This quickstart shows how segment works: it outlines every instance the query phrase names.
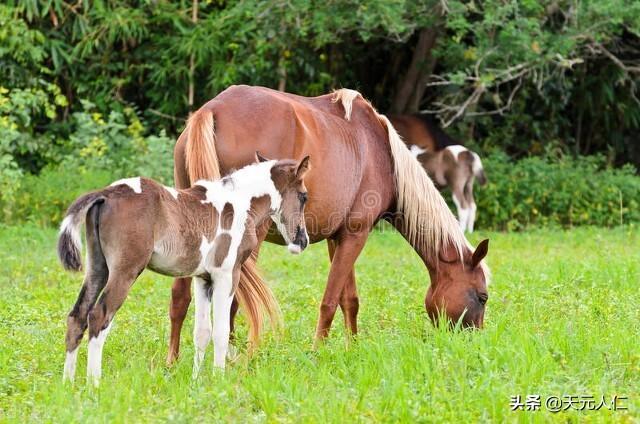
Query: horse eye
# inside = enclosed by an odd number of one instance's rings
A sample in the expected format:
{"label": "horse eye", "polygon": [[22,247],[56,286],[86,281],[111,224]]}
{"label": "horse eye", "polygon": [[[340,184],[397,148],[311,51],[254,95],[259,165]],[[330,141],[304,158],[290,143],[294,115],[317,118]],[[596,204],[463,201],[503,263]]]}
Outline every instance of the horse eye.
{"label": "horse eye", "polygon": [[298,195],[300,202],[304,204],[307,200],[307,193],[305,192],[299,192]]}
{"label": "horse eye", "polygon": [[488,294],[486,293],[478,293],[478,299],[481,305],[485,305],[488,299]]}

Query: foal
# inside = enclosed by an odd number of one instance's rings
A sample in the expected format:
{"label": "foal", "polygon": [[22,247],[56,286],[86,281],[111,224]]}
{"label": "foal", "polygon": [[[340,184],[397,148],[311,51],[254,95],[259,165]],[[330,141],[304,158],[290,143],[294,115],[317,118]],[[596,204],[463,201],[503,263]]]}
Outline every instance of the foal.
{"label": "foal", "polygon": [[[269,218],[273,219],[292,253],[299,253],[308,245],[308,239],[304,219],[304,205],[306,201],[305,175],[309,169],[309,156],[298,162],[290,160],[271,161],[258,157],[258,163],[249,165],[217,181],[198,181],[190,189],[178,190],[164,186],[149,179],[137,177],[117,181],[105,189],[83,195],[70,206],[62,224],[58,244],[58,256],[66,270],[81,270],[79,226],[86,220],[87,264],[84,282],[75,305],[68,317],[64,379],[74,380],[78,346],[87,327],[89,331],[87,375],[97,385],[101,375],[102,349],[114,317],[140,273],[146,268],[167,276],[180,277],[192,276],[195,280],[194,378],[197,374],[213,332],[214,366],[224,368],[228,349],[230,326],[230,309],[235,293],[248,314],[250,325],[259,327],[263,308],[272,319],[278,316],[277,304],[268,287],[258,279],[239,284],[240,268],[257,244],[256,229]],[[214,318],[212,331],[211,314],[212,302]]]}
{"label": "foal", "polygon": [[477,208],[473,194],[473,185],[476,178],[481,186],[487,182],[481,160],[478,154],[461,145],[450,145],[441,150],[433,152],[415,145],[409,145],[410,152],[416,157],[433,181],[441,188],[451,187],[453,200],[456,206],[460,226],[463,231],[473,232]]}

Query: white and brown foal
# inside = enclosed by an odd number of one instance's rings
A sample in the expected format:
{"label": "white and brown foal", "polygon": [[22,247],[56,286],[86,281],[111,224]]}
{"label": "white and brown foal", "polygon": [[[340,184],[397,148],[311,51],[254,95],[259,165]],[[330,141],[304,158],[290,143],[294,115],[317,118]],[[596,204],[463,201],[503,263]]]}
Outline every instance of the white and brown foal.
{"label": "white and brown foal", "polygon": [[[231,305],[235,294],[248,311],[249,325],[256,325],[255,311],[263,310],[272,316],[277,310],[277,304],[270,291],[259,279],[239,284],[240,267],[257,245],[256,228],[273,218],[291,253],[299,253],[308,245],[308,239],[304,219],[306,192],[304,177],[309,168],[308,156],[299,162],[289,160],[269,161],[258,156],[258,163],[247,166],[217,181],[198,181],[190,189],[178,190],[164,186],[152,180],[138,177],[120,180],[105,189],[81,196],[69,208],[62,224],[58,244],[59,259],[67,270],[81,270],[80,227],[86,220],[87,259],[85,278],[76,303],[68,318],[64,379],[73,380],[79,345],[87,326],[89,330],[87,377],[97,385],[101,375],[102,350],[115,314],[125,300],[132,285],[145,268],[173,277],[195,276],[194,378],[199,370],[207,347],[213,336],[215,367],[224,368],[229,342]],[[213,303],[213,327],[210,319]]]}
{"label": "white and brown foal", "polygon": [[451,188],[453,201],[456,206],[459,224],[463,231],[473,232],[477,209],[473,193],[473,186],[476,179],[481,186],[487,182],[481,160],[478,154],[461,145],[450,145],[440,150],[434,152],[415,145],[407,145],[411,152],[422,165],[425,170],[440,189],[447,187]]}

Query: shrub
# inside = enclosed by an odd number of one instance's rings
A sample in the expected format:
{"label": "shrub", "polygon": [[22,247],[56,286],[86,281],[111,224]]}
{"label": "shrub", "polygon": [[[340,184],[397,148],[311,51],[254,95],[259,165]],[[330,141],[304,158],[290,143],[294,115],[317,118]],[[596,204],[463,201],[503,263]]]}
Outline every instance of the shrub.
{"label": "shrub", "polygon": [[485,187],[476,186],[475,196],[478,207],[477,227],[485,229],[518,230],[533,226],[549,226],[558,225],[567,227],[582,225],[612,226],[640,221],[640,179],[631,165],[616,169],[607,166],[604,157],[595,156],[572,158],[567,156],[558,158],[529,157],[516,162],[512,161],[503,153],[494,153],[482,160],[489,180]]}

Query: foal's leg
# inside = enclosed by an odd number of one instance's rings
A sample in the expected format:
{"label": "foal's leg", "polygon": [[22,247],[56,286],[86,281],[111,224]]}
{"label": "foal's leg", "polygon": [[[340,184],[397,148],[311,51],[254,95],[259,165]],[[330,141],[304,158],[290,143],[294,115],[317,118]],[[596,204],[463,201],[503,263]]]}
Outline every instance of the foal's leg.
{"label": "foal's leg", "polygon": [[467,207],[467,203],[464,194],[464,183],[456,179],[452,182],[451,186],[452,190],[452,197],[455,205],[456,205],[460,228],[461,228],[463,232],[467,228],[467,224],[469,216],[469,211]]}
{"label": "foal's leg", "polygon": [[169,312],[171,323],[171,331],[170,336],[169,349],[166,361],[167,365],[171,365],[177,360],[179,353],[180,335],[184,320],[186,316],[191,299],[191,277],[186,278],[175,278],[172,288]]}
{"label": "foal's leg", "polygon": [[474,230],[474,225],[476,214],[477,207],[474,199],[473,190],[474,179],[473,176],[470,176],[467,181],[464,188],[464,195],[466,203],[469,205],[466,229],[471,234]]}
{"label": "foal's leg", "polygon": [[214,280],[212,297],[214,321],[213,324],[214,360],[214,366],[223,369],[225,368],[225,361],[228,350],[230,330],[230,318],[231,306],[234,298],[233,289],[237,284],[240,277],[239,269],[232,272],[216,272],[213,276]]}
{"label": "foal's leg", "polygon": [[211,340],[212,331],[211,316],[211,296],[212,284],[211,280],[205,280],[196,276],[194,284],[195,310],[194,331],[194,338],[195,348],[193,372],[192,377],[195,379],[198,375],[203,360],[205,355],[206,348]]}
{"label": "foal's leg", "polygon": [[335,242],[336,246],[332,262],[328,280],[320,308],[320,314],[316,331],[315,340],[315,345],[327,337],[330,328],[342,293],[351,277],[354,264],[362,249],[368,237],[369,228],[365,228],[357,232],[352,232],[345,230]]}
{"label": "foal's leg", "polygon": [[[348,279],[341,294],[339,302],[345,321],[345,326],[352,335],[357,335],[357,316],[359,309],[359,301],[356,284],[354,267],[353,266],[349,272]],[[327,238],[327,242],[330,259],[332,262],[336,246],[335,242]]]}
{"label": "foal's leg", "polygon": [[101,377],[102,351],[115,314],[121,306],[126,298],[133,283],[144,267],[133,266],[129,269],[119,269],[111,274],[103,292],[98,301],[93,307],[89,313],[88,319],[89,329],[89,341],[87,365],[87,377],[96,387]]}
{"label": "foal's leg", "polygon": [[94,206],[88,211],[86,221],[87,256],[86,271],[83,284],[74,307],[67,317],[66,348],[66,357],[64,366],[63,379],[73,381],[75,374],[78,348],[87,326],[87,317],[90,309],[93,305],[107,282],[108,270],[104,256],[100,245],[99,232],[96,226],[100,206]]}

